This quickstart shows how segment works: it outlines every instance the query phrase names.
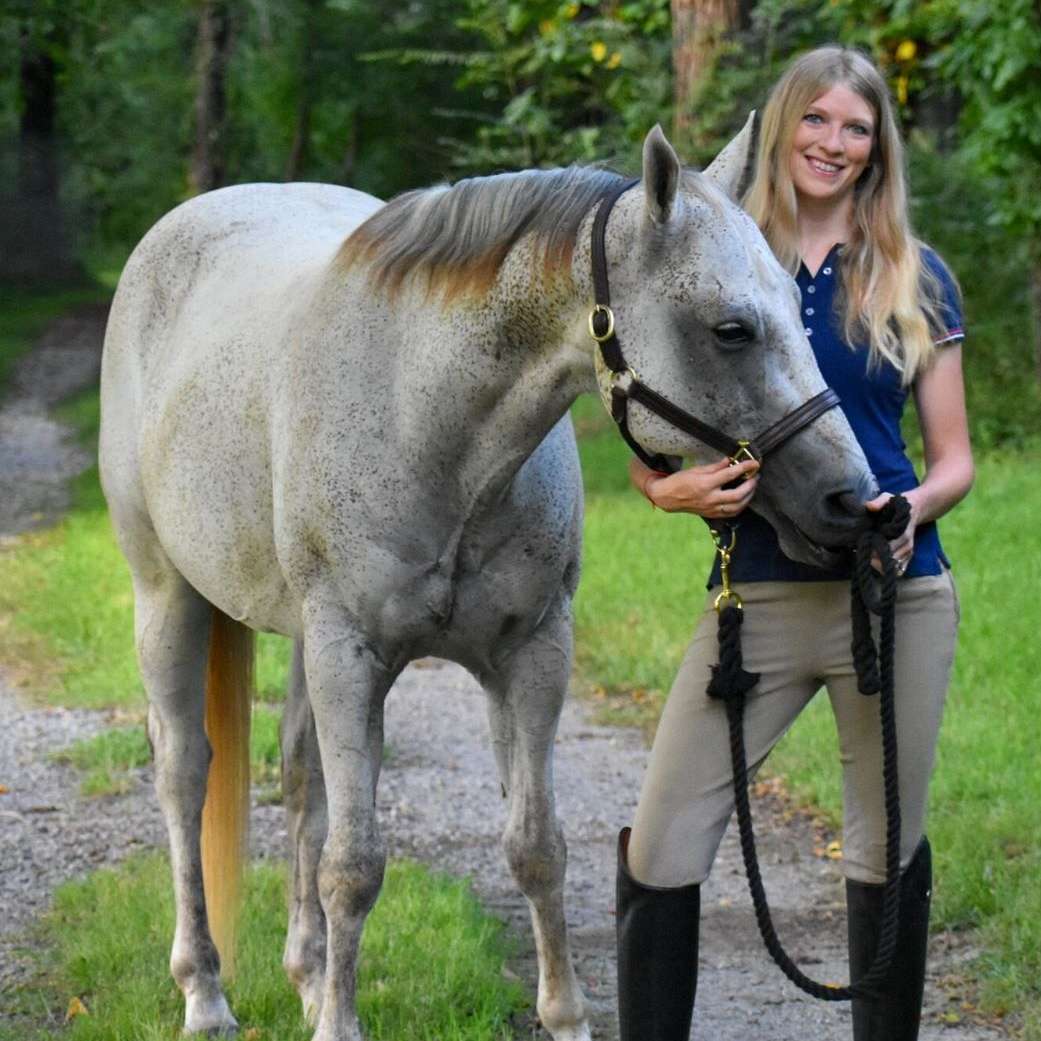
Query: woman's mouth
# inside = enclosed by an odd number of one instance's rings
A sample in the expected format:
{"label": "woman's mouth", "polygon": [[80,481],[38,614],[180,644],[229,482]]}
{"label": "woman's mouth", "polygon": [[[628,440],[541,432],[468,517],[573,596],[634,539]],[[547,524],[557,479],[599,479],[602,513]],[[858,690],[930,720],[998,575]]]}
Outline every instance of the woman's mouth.
{"label": "woman's mouth", "polygon": [[809,164],[814,171],[822,176],[833,177],[840,173],[843,168],[842,166],[819,159],[808,155],[807,159]]}

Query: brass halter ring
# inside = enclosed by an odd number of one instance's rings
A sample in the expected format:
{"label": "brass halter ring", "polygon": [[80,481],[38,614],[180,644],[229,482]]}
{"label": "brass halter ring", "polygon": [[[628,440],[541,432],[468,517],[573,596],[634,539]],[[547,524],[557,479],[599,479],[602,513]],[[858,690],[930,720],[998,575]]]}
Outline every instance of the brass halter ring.
{"label": "brass halter ring", "polygon": [[[606,341],[614,335],[615,323],[613,312],[609,306],[602,304],[596,304],[591,311],[588,318],[588,326],[591,337],[596,341],[601,343]],[[602,334],[598,334],[595,330],[594,319],[598,313],[605,314],[607,318],[607,330]]]}

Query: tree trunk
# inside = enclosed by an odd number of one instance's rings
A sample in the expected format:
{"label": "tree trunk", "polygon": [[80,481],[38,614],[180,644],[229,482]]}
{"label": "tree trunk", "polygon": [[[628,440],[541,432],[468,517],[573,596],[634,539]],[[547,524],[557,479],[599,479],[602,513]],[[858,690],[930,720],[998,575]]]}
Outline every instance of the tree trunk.
{"label": "tree trunk", "polygon": [[726,37],[748,19],[752,5],[749,0],[671,0],[674,86],[674,141],[682,152],[700,146],[695,113],[698,100],[710,76]]}
{"label": "tree trunk", "polygon": [[60,43],[53,30],[45,39],[35,39],[25,30],[20,39],[19,81],[20,109],[16,182],[12,191],[0,186],[0,276],[18,281],[40,279],[51,281],[75,278],[80,271],[72,256],[66,217],[60,196],[60,176],[59,143],[57,135],[58,70],[54,55]]}
{"label": "tree trunk", "polygon": [[226,174],[226,80],[232,41],[230,3],[226,0],[201,0],[196,49],[195,143],[189,174],[189,185],[194,194],[223,186]]}

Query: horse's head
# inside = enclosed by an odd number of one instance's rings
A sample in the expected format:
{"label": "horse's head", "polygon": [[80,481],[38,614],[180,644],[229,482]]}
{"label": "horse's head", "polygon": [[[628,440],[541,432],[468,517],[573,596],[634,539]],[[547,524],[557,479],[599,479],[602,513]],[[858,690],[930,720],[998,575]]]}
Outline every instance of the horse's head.
{"label": "horse's head", "polygon": [[[792,277],[782,269],[753,221],[734,202],[752,138],[751,122],[704,173],[683,171],[675,153],[658,126],[648,134],[644,145],[642,182],[620,197],[606,227],[606,256],[618,338],[626,363],[642,382],[700,420],[738,439],[755,437],[826,388],[801,321],[799,292]],[[765,459],[753,507],[772,523],[788,556],[821,566],[835,563],[834,549],[849,543],[863,525],[863,501],[875,494],[876,482],[841,409],[833,408],[793,435]],[[720,455],[632,400],[627,407],[630,431],[643,448],[654,453],[709,459]],[[600,391],[609,407],[612,374],[596,352]]]}

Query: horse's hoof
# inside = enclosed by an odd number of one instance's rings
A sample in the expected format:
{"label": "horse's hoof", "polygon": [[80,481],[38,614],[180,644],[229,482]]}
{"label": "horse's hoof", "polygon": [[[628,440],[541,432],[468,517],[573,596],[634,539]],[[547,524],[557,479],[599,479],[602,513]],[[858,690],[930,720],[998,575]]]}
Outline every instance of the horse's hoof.
{"label": "horse's hoof", "polygon": [[559,1028],[555,1031],[551,1031],[551,1036],[554,1041],[592,1041],[591,1036],[590,1029],[587,1023],[584,1021],[576,1025]]}
{"label": "horse's hoof", "polygon": [[232,1037],[238,1034],[239,1024],[231,1012],[226,1000],[222,994],[218,994],[216,998],[207,1003],[197,1000],[189,1000],[186,1004],[186,1013],[183,1034],[187,1036],[220,1037]]}
{"label": "horse's hoof", "polygon": [[239,1027],[236,1021],[231,1024],[226,1024],[219,1026],[215,1026],[199,1030],[190,1029],[186,1026],[182,1032],[182,1035],[187,1038],[197,1038],[201,1037],[214,1038],[227,1038],[236,1037],[239,1032]]}

